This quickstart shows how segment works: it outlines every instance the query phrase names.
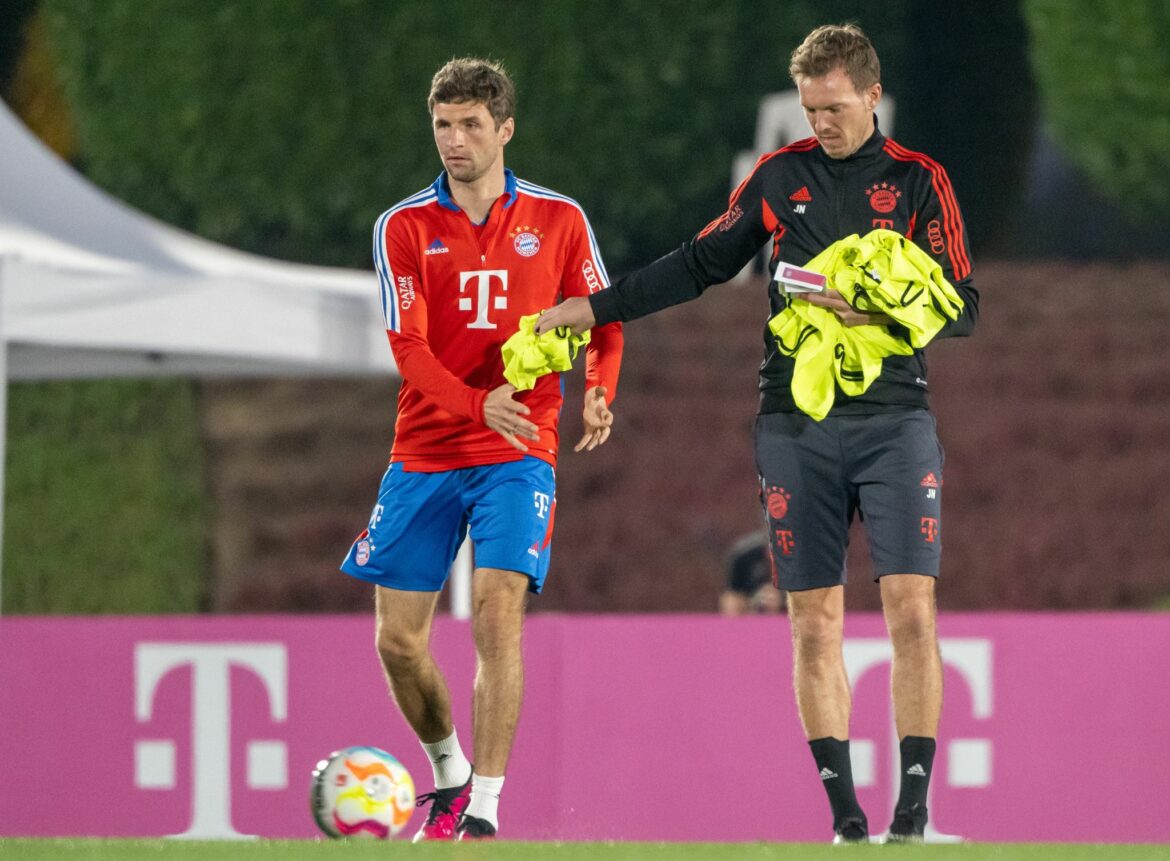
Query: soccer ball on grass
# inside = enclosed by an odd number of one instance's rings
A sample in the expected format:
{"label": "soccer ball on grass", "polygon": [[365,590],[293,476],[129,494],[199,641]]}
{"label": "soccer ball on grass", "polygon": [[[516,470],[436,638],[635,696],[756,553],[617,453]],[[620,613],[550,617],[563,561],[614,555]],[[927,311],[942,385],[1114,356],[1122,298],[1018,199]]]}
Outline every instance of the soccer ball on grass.
{"label": "soccer ball on grass", "polygon": [[336,751],[318,763],[313,771],[310,802],[312,812],[317,824],[326,835],[335,838],[349,837],[373,839],[387,839],[399,833],[410,818],[415,806],[415,792],[412,779],[402,764],[386,751],[371,746],[355,746]]}

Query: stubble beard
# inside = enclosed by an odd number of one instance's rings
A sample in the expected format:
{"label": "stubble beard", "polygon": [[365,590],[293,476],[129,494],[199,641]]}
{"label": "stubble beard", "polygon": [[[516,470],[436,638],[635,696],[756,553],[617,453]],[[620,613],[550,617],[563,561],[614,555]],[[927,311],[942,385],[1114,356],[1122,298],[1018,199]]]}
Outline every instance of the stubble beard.
{"label": "stubble beard", "polygon": [[483,175],[484,171],[478,169],[474,163],[467,162],[459,165],[447,167],[449,176],[457,181],[464,183],[471,183],[477,180]]}

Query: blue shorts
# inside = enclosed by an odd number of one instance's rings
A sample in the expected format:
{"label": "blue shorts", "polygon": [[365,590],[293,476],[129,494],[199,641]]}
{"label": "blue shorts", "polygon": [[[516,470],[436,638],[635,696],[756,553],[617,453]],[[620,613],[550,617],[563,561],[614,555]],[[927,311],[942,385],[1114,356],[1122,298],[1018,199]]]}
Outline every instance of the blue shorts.
{"label": "blue shorts", "polygon": [[404,471],[400,463],[392,463],[384,475],[368,527],[356,538],[340,568],[349,575],[389,588],[407,591],[438,591],[443,588],[456,555],[469,530],[474,546],[475,567],[516,571],[529,577],[529,591],[540,594],[549,566],[555,507],[555,474],[551,465],[531,456],[518,461],[430,473]]}

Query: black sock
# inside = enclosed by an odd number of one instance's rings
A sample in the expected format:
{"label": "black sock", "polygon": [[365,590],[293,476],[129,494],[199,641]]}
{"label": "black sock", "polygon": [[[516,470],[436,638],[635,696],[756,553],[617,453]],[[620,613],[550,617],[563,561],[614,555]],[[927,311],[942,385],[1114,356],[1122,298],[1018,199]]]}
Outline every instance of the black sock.
{"label": "black sock", "polygon": [[856,798],[852,774],[848,739],[844,741],[829,737],[808,741],[832,808],[835,829],[847,818],[857,818],[864,821],[865,817]]}
{"label": "black sock", "polygon": [[901,774],[900,791],[895,810],[909,810],[916,806],[925,807],[936,747],[935,738],[907,736],[900,741]]}

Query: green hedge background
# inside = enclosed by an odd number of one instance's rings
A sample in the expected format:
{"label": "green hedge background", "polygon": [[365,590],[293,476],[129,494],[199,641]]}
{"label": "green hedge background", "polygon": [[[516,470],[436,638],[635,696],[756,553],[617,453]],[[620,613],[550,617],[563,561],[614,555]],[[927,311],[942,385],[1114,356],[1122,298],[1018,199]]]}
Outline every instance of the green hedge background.
{"label": "green hedge background", "polygon": [[9,436],[4,537],[3,608],[6,613],[147,613],[192,612],[207,607],[206,523],[198,405],[193,384],[185,380],[107,380],[12,385],[9,390]]}
{"label": "green hedge background", "polygon": [[1057,142],[1090,179],[1104,197],[1115,202],[1139,221],[1170,219],[1170,51],[1170,2],[1166,0],[1137,0],[1105,5],[1086,0],[1026,0],[1024,7],[1033,37],[1032,59],[1043,96],[1045,112]]}
{"label": "green hedge background", "polygon": [[[281,258],[367,267],[369,226],[381,210],[432,181],[439,170],[424,102],[432,72],[453,55],[487,55],[504,61],[519,85],[518,133],[507,154],[522,176],[579,198],[592,220],[612,272],[647,262],[675,246],[721,211],[727,197],[734,153],[751,145],[760,96],[789,87],[787,55],[809,29],[828,20],[858,19],[881,48],[887,88],[898,97],[899,140],[949,163],[980,141],[1026,132],[1030,87],[1018,85],[1012,98],[1002,99],[995,80],[1028,78],[1021,19],[1014,4],[989,4],[981,14],[966,16],[915,0],[892,0],[879,8],[856,2],[799,0],[763,5],[743,0],[559,0],[408,2],[199,2],[195,0],[41,0],[68,100],[76,114],[84,168],[98,183],[148,212],[216,240]],[[998,150],[985,147],[952,170],[959,192],[994,175],[980,167]],[[982,86],[968,82],[972,53],[987,57],[988,81]],[[1005,154],[995,170],[1018,170],[1019,158]],[[980,243],[985,218],[967,217]],[[943,97],[956,87],[966,94],[960,101]],[[976,128],[968,121],[972,107],[983,117]]]}

